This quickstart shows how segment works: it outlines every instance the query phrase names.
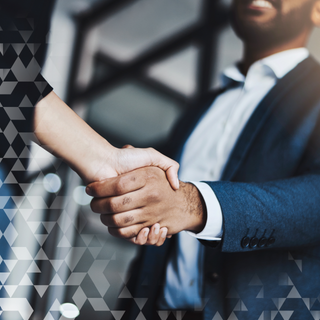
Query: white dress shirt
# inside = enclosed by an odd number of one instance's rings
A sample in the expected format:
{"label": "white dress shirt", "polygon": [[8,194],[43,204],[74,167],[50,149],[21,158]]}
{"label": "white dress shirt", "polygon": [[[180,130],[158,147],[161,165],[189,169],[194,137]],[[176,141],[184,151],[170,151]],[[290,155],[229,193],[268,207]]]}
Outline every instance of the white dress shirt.
{"label": "white dress shirt", "polygon": [[207,210],[207,220],[206,225],[202,232],[195,234],[188,232],[179,233],[176,247],[169,260],[166,273],[166,283],[160,303],[160,307],[171,309],[201,308],[202,272],[204,248],[196,238],[210,240],[221,240],[223,233],[223,218],[220,205],[214,193],[208,184],[198,181],[219,181],[229,157],[243,129],[256,108],[262,100],[278,81],[301,62],[309,56],[308,50],[304,48],[299,48],[278,53],[256,62],[249,69],[246,78],[235,65],[226,69],[222,76],[222,83],[225,88],[232,82],[236,81],[239,85],[227,90],[216,98],[212,105],[202,117],[185,144],[181,158],[179,178],[183,181],[190,181],[197,187],[204,199]]}

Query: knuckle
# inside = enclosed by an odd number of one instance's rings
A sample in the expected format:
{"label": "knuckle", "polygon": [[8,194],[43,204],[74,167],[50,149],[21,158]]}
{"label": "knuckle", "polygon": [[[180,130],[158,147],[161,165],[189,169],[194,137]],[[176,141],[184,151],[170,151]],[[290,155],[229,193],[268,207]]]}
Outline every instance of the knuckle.
{"label": "knuckle", "polygon": [[119,238],[127,238],[125,239],[130,238],[125,236],[126,234],[126,233],[125,229],[121,228],[113,227],[109,227],[109,233],[113,236]]}
{"label": "knuckle", "polygon": [[118,216],[116,215],[114,215],[110,217],[111,222],[114,227],[118,227],[120,226],[120,222]]}
{"label": "knuckle", "polygon": [[119,178],[119,179],[116,184],[115,186],[115,190],[116,194],[120,194],[124,193],[125,189],[125,186],[126,184],[123,178]]}
{"label": "knuckle", "polygon": [[132,215],[128,215],[122,216],[119,214],[115,214],[110,217],[112,224],[116,227],[122,227],[127,225],[133,222],[134,221],[134,217]]}
{"label": "knuckle", "polygon": [[93,195],[99,195],[99,191],[101,189],[97,187],[98,183],[100,186],[100,183],[98,182],[96,183],[94,183],[90,185],[90,190]]}
{"label": "knuckle", "polygon": [[130,204],[132,201],[132,199],[130,197],[126,196],[125,196],[122,201],[122,205]]}
{"label": "knuckle", "polygon": [[101,214],[100,216],[100,220],[102,223],[103,224],[107,226],[107,224],[105,220],[105,216]]}
{"label": "knuckle", "polygon": [[130,232],[129,232],[124,228],[120,228],[119,230],[118,228],[118,233],[120,237],[125,238],[131,238],[134,236],[130,236]]}
{"label": "knuckle", "polygon": [[134,222],[134,216],[132,215],[126,215],[123,219],[124,224],[128,224]]}
{"label": "knuckle", "polygon": [[149,201],[158,201],[160,197],[161,194],[159,190],[157,189],[153,189],[149,192],[148,197]]}
{"label": "knuckle", "polygon": [[91,210],[95,213],[98,213],[97,202],[93,199],[90,204],[90,206]]}
{"label": "knuckle", "polygon": [[109,207],[110,211],[114,213],[118,212],[118,211],[120,208],[118,201],[114,198],[111,198],[109,201]]}

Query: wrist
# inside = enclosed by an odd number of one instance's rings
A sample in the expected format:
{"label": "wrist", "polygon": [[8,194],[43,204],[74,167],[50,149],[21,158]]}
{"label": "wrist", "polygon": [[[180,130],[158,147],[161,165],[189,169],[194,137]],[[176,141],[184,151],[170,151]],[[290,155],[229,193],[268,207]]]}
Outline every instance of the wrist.
{"label": "wrist", "polygon": [[185,211],[187,216],[186,222],[187,224],[185,230],[197,233],[201,232],[204,228],[206,224],[207,216],[207,212],[205,203],[203,198],[201,194],[197,188],[193,184],[189,183],[185,183],[181,182],[181,190],[183,194],[185,207]]}
{"label": "wrist", "polygon": [[81,171],[85,173],[85,176],[83,178],[87,183],[104,180],[108,178],[114,177],[118,175],[117,171],[115,170],[116,164],[116,160],[118,149],[114,147],[110,144],[104,138],[100,137],[96,137],[91,142],[85,157],[87,158],[81,164],[85,165]]}
{"label": "wrist", "polygon": [[34,132],[39,144],[56,156],[61,158],[84,179],[87,183],[115,176],[118,175],[115,169],[116,159],[116,149],[90,127],[53,92],[51,92],[36,105],[34,119]]}

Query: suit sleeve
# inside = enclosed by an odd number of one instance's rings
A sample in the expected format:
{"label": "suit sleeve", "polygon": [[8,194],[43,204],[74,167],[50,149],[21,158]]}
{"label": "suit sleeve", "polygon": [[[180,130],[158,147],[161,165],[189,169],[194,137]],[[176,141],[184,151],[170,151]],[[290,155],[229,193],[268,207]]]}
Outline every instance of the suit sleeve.
{"label": "suit sleeve", "polygon": [[303,246],[320,245],[320,174],[308,174],[286,180],[258,184],[252,183],[218,182],[207,182],[211,187],[215,193],[221,205],[224,221],[224,233],[221,250],[225,252],[237,252],[254,250],[297,247]]}
{"label": "suit sleeve", "polygon": [[[223,252],[237,252],[272,249],[293,248],[320,245],[320,120],[319,111],[320,103],[317,102],[310,117],[315,123],[305,121],[306,126],[302,126],[304,133],[307,127],[313,127],[308,139],[304,142],[297,139],[297,135],[292,138],[292,146],[283,147],[284,151],[279,156],[287,159],[288,164],[291,160],[291,156],[298,145],[304,151],[300,159],[296,164],[296,170],[292,175],[276,180],[254,183],[220,181],[216,182],[206,182],[212,189],[220,204],[223,216],[223,237],[220,245]],[[202,242],[207,245],[216,246],[218,243]],[[260,170],[259,170],[268,172],[267,168]]]}

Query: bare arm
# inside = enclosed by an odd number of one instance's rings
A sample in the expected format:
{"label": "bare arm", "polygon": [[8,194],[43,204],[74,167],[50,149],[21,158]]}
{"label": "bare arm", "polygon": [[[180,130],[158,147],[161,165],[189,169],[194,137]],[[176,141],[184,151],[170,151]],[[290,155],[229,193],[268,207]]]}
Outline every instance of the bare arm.
{"label": "bare arm", "polygon": [[176,162],[164,156],[152,148],[144,149],[126,148],[128,149],[118,149],[114,147],[106,140],[98,134],[75,113],[52,91],[36,105],[34,119],[34,132],[38,143],[55,155],[63,159],[88,183],[95,181],[100,181],[141,167],[150,166],[156,166],[164,170],[170,183],[174,189],[179,189],[179,182],[177,177],[177,173],[179,166]]}

